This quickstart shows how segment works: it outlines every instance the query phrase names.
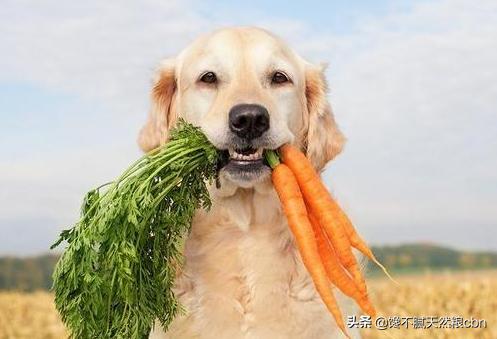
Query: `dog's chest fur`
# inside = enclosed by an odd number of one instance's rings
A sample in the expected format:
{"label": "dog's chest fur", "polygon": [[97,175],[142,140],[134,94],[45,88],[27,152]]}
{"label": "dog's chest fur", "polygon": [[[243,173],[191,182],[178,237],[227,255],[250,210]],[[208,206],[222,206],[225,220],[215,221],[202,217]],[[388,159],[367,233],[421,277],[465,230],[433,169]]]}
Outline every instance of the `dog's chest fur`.
{"label": "dog's chest fur", "polygon": [[315,338],[337,338],[338,333],[331,317],[321,302],[301,261],[274,192],[270,189],[259,191],[238,189],[235,194],[227,196],[217,195],[213,191],[214,203],[210,212],[198,212],[193,221],[192,230],[185,247],[185,265],[183,273],[177,280],[176,292],[187,313],[175,319],[166,336],[155,333],[150,337],[163,338],[219,338],[239,339]]}

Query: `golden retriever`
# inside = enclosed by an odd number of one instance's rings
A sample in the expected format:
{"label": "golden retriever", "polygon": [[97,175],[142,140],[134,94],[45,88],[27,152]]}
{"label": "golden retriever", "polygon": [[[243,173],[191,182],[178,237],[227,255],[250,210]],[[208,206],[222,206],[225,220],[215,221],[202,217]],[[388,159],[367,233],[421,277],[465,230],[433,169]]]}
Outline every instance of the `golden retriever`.
{"label": "golden retriever", "polygon": [[270,180],[270,170],[262,160],[262,149],[275,149],[285,143],[292,143],[304,150],[316,169],[320,170],[341,151],[345,139],[335,123],[327,97],[327,88],[322,66],[313,65],[297,55],[282,40],[260,28],[239,27],[219,30],[197,39],[174,59],[163,61],[154,80],[152,95],[152,106],[148,120],[139,135],[139,144],[145,152],[167,141],[168,130],[179,116],[201,127],[213,145],[229,154],[229,160],[220,171],[220,188],[214,185],[210,188],[213,204],[211,211],[197,211],[185,249],[185,265],[176,283],[176,294],[187,311],[174,320],[166,335],[157,326],[150,338],[224,338],[228,339],[333,338],[341,336],[328,312],[316,292],[308,274],[302,264]]}

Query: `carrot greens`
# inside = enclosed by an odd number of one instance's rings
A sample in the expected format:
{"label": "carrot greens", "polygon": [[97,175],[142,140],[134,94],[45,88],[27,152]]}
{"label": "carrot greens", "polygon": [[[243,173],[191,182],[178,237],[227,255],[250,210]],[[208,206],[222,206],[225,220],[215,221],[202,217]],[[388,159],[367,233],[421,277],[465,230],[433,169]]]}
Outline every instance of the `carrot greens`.
{"label": "carrot greens", "polygon": [[177,269],[182,263],[181,247],[189,231],[194,211],[199,208],[209,208],[211,203],[206,185],[215,178],[219,153],[198,128],[181,120],[171,134],[167,144],[148,153],[131,166],[115,181],[88,192],[82,206],[80,219],[72,228],[63,231],[52,249],[65,241],[67,246],[54,271],[55,304],[72,338],[146,338],[157,318],[165,329],[181,309],[172,289]]}

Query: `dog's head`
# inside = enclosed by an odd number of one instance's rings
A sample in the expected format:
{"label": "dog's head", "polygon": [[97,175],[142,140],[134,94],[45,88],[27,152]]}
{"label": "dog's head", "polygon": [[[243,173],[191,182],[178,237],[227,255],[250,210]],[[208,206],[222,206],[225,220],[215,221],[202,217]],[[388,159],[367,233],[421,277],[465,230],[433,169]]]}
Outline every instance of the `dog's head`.
{"label": "dog's head", "polygon": [[276,149],[284,143],[292,143],[304,150],[316,169],[320,170],[342,150],[344,138],[335,123],[327,97],[327,88],[322,66],[315,66],[305,61],[290,49],[278,38],[263,30],[255,28],[232,28],[220,30],[200,38],[182,52],[177,58],[164,61],[157,72],[152,91],[152,106],[148,121],[139,134],[139,144],[145,152],[167,141],[168,129],[173,126],[178,116],[202,128],[211,142],[219,149],[229,154],[229,159],[221,171],[221,176],[236,186],[249,187],[269,179],[270,170],[262,158],[262,150],[267,149]]}

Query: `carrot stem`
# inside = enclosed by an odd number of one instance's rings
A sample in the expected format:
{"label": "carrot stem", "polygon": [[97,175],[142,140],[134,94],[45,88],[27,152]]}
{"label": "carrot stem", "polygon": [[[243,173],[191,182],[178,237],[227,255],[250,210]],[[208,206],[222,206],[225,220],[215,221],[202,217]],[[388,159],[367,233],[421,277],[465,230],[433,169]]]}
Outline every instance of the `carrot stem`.
{"label": "carrot stem", "polygon": [[266,160],[271,168],[274,169],[280,164],[280,161],[279,156],[276,151],[272,150],[265,150],[264,155]]}

